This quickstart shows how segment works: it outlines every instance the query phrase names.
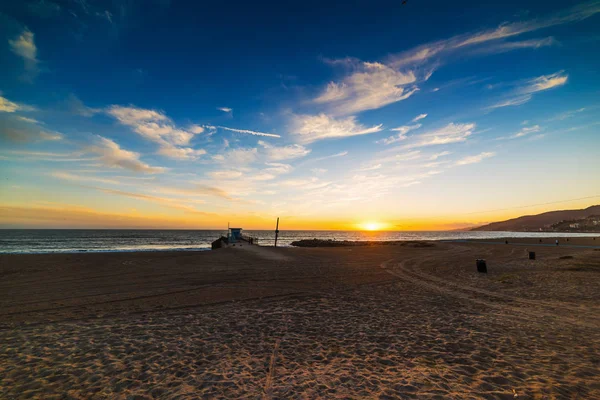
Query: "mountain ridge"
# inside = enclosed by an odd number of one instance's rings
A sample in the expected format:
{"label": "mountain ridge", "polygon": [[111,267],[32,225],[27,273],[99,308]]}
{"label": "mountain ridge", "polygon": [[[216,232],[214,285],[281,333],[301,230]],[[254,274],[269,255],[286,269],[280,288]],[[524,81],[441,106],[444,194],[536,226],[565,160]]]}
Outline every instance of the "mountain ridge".
{"label": "mountain ridge", "polygon": [[528,232],[538,231],[547,232],[600,232],[600,205],[594,205],[584,209],[570,210],[561,210],[551,211],[539,214],[522,216],[503,221],[495,222],[478,227],[470,229],[472,231],[505,231]]}

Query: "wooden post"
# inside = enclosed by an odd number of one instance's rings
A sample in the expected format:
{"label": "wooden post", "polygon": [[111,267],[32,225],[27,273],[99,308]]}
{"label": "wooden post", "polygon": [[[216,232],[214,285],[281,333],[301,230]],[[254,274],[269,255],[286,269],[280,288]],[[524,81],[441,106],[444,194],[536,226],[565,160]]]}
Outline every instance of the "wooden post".
{"label": "wooden post", "polygon": [[274,247],[278,246],[277,245],[278,236],[279,230],[278,231],[279,220],[279,216],[277,219],[275,234],[275,238]]}

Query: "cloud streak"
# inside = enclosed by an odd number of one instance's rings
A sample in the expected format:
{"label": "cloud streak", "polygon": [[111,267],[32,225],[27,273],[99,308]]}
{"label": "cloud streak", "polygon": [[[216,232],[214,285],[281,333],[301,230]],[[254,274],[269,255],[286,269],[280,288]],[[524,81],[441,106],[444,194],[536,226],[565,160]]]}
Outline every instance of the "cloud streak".
{"label": "cloud streak", "polygon": [[261,140],[257,143],[263,148],[266,153],[269,160],[276,161],[299,158],[307,155],[312,151],[303,146],[298,144],[294,144],[286,146],[274,146],[268,143]]}
{"label": "cloud streak", "polygon": [[328,139],[336,139],[375,133],[382,130],[382,125],[367,127],[359,123],[354,116],[338,119],[336,119],[323,113],[316,115],[294,115],[292,122],[292,132],[302,143],[310,143],[321,140]]}
{"label": "cloud streak", "polygon": [[[508,23],[504,23],[496,28],[455,36],[448,39],[432,42],[390,57],[387,63],[394,68],[404,67],[408,65],[421,64],[433,58],[469,47],[486,44],[490,42],[499,41],[527,33],[550,27],[583,20],[588,18],[600,12],[600,3],[596,1],[590,1],[545,17],[524,21]],[[516,45],[515,48],[522,48],[523,46]],[[499,50],[507,50],[506,46]],[[528,45],[534,45],[531,41]]]}
{"label": "cloud streak", "polygon": [[429,115],[426,113],[422,113],[424,114],[421,114],[415,117],[411,122],[416,122],[423,119],[427,117]]}
{"label": "cloud streak", "polygon": [[450,123],[444,127],[418,135],[410,137],[417,139],[412,143],[402,146],[402,148],[409,149],[437,145],[450,144],[455,143],[464,142],[472,135],[476,125],[475,123]]}
{"label": "cloud streak", "polygon": [[422,124],[417,124],[410,126],[401,126],[390,130],[393,131],[400,132],[396,135],[390,136],[381,140],[380,140],[375,143],[382,143],[388,145],[400,141],[404,140],[408,137],[405,135],[409,132],[420,128]]}
{"label": "cloud streak", "polygon": [[568,80],[568,74],[565,74],[564,71],[560,71],[553,74],[543,75],[526,81],[524,85],[513,92],[513,97],[506,99],[486,108],[488,110],[512,106],[518,106],[526,103],[533,98],[533,94],[552,89],[565,85]]}
{"label": "cloud streak", "polygon": [[346,115],[367,110],[376,109],[408,98],[418,90],[415,84],[417,79],[413,71],[409,71],[405,73],[395,70],[384,64],[375,62],[369,62],[349,61],[350,66],[354,71],[340,82],[330,82],[327,86],[313,101],[318,104],[327,104],[332,115]]}
{"label": "cloud streak", "polygon": [[484,160],[485,159],[493,157],[497,153],[491,152],[483,152],[481,153],[473,156],[469,156],[456,161],[455,165],[458,166],[473,164],[478,163]]}
{"label": "cloud streak", "polygon": [[190,126],[190,129],[186,130],[176,127],[172,120],[163,113],[159,111],[128,106],[113,105],[106,109],[106,113],[117,119],[120,123],[131,128],[135,132],[147,139],[159,144],[160,148],[158,154],[172,158],[179,159],[194,159],[206,153],[203,149],[193,149],[187,146],[195,135],[204,131],[202,127],[195,125]]}
{"label": "cloud streak", "polygon": [[34,40],[34,35],[27,27],[13,40],[9,40],[8,42],[12,52],[19,56],[23,59],[25,68],[27,74],[26,76],[27,80],[33,80],[38,75],[39,71],[38,65],[39,61],[37,57],[37,47]]}
{"label": "cloud streak", "polygon": [[211,125],[205,127],[212,129],[220,129],[233,132],[252,135],[257,136],[268,137],[279,138],[282,136],[275,134],[262,132],[244,129],[231,128],[222,126],[209,126]]}
{"label": "cloud streak", "polygon": [[97,135],[95,143],[84,148],[85,152],[98,155],[101,162],[108,167],[117,168],[121,168],[137,172],[154,174],[154,173],[163,173],[166,169],[161,167],[153,167],[139,160],[139,153],[128,151],[123,149],[115,142],[109,139]]}

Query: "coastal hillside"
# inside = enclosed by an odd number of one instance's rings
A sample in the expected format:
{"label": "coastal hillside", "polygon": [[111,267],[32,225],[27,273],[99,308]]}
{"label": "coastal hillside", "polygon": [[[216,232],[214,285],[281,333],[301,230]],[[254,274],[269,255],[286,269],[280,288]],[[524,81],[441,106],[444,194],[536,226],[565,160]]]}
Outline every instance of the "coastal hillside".
{"label": "coastal hillside", "polygon": [[494,223],[471,229],[473,231],[533,231],[556,232],[600,232],[600,205],[595,205],[585,209],[573,210],[565,210],[553,211],[535,215],[529,215]]}

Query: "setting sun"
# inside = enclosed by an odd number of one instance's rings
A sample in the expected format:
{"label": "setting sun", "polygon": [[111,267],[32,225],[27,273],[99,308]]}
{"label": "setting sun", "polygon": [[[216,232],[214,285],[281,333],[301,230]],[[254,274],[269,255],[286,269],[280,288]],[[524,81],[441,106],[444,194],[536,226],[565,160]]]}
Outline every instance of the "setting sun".
{"label": "setting sun", "polygon": [[370,231],[374,231],[381,230],[383,226],[384,225],[378,222],[366,222],[362,224],[361,223],[360,227],[365,230]]}

